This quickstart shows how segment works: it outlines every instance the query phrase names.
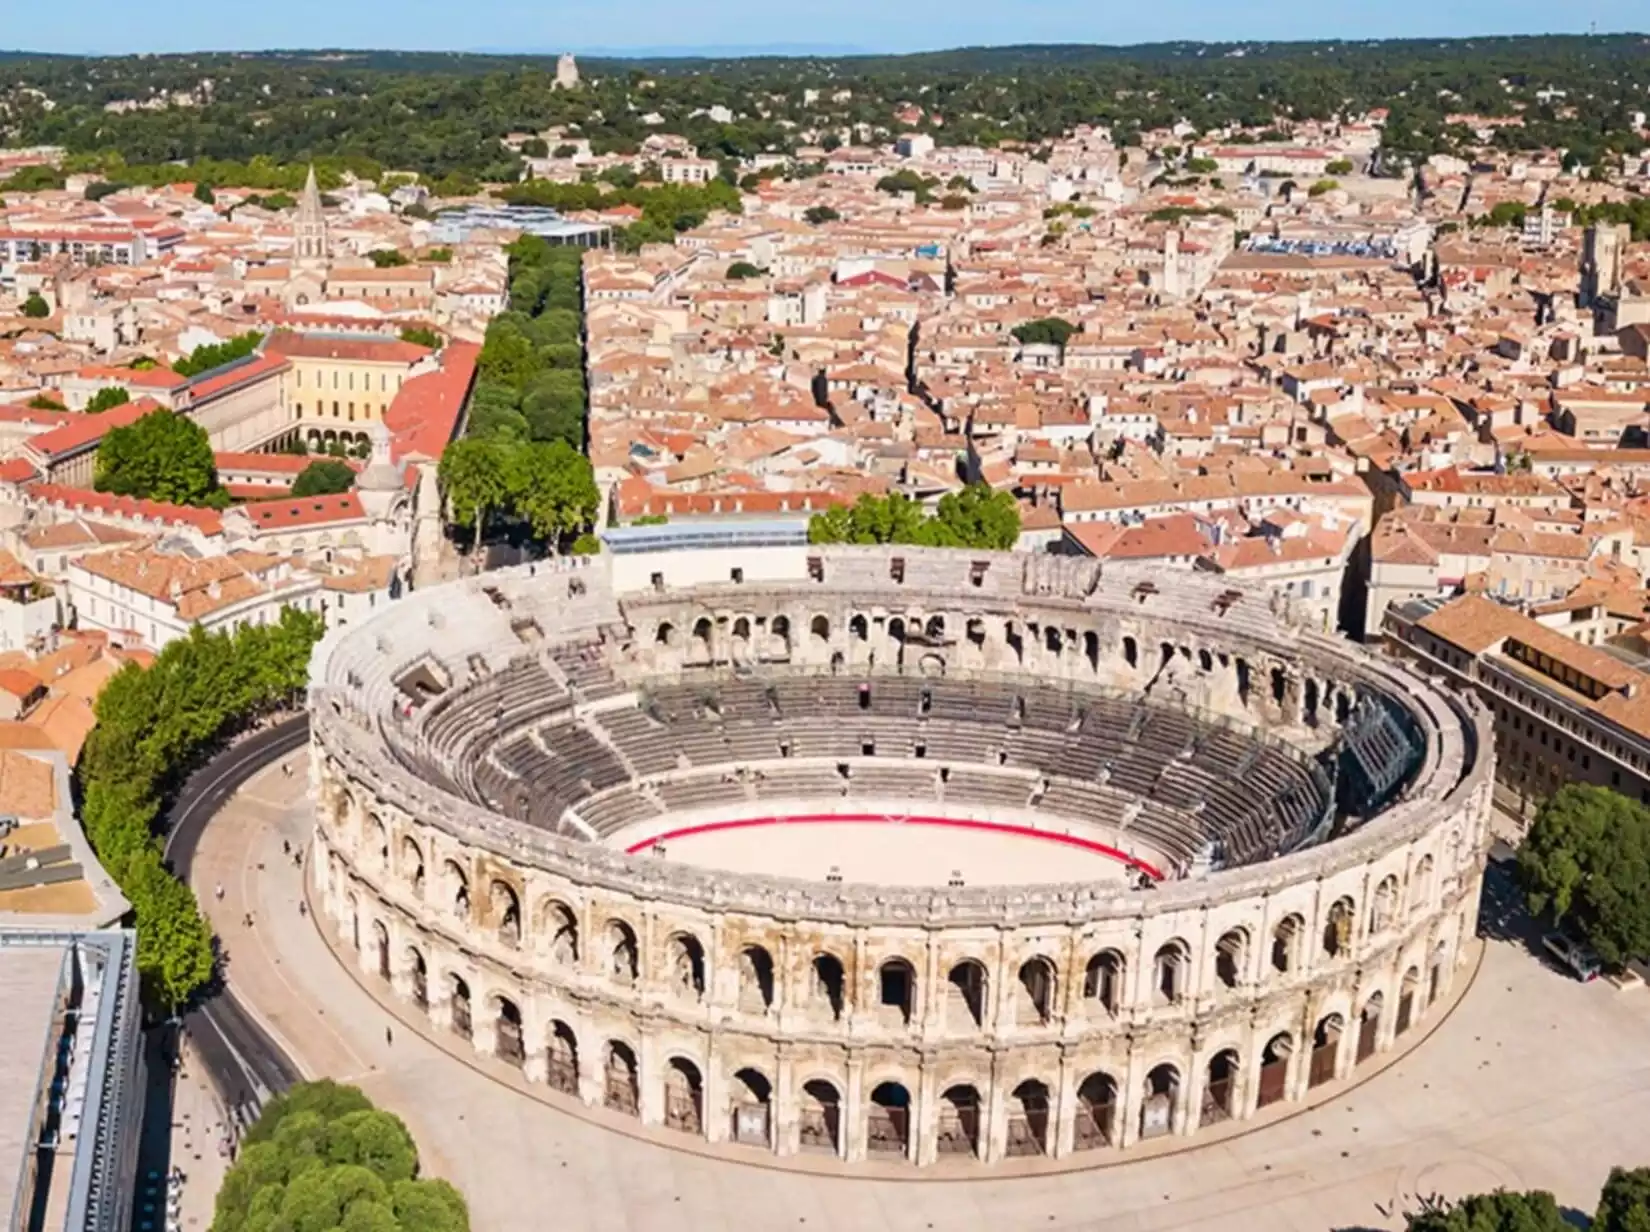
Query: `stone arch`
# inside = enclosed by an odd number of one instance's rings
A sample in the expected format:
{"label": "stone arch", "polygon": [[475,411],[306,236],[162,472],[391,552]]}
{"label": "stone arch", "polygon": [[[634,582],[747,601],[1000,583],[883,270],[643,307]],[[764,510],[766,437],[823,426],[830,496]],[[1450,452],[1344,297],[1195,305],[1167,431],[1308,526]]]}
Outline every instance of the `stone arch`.
{"label": "stone arch", "polygon": [[743,645],[748,643],[751,637],[752,627],[750,619],[745,616],[740,616],[734,622],[730,633],[735,642]]}
{"label": "stone arch", "polygon": [[954,964],[948,972],[944,1012],[945,1026],[954,1029],[982,1028],[985,1023],[985,1012],[987,1001],[988,976],[984,965],[971,957]]}
{"label": "stone arch", "polygon": [[982,1102],[978,1088],[968,1082],[948,1086],[941,1094],[938,1112],[937,1149],[940,1155],[979,1157],[981,1144]]}
{"label": "stone arch", "polygon": [[1117,1142],[1116,1119],[1119,1105],[1117,1081],[1110,1075],[1101,1070],[1088,1075],[1078,1086],[1076,1104],[1073,1149],[1081,1151],[1112,1145]]}
{"label": "stone arch", "polygon": [[547,1059],[546,1080],[549,1086],[565,1094],[577,1096],[579,1092],[579,1052],[576,1034],[570,1025],[559,1019],[552,1019],[547,1041]]}
{"label": "stone arch", "polygon": [[1280,665],[1274,665],[1269,671],[1270,699],[1275,706],[1280,707],[1284,705],[1288,695],[1288,678],[1286,670]]}
{"label": "stone arch", "polygon": [[1431,957],[1428,977],[1427,1006],[1434,1004],[1442,995],[1447,982],[1446,978],[1448,954],[1448,942],[1440,938],[1434,946]]}
{"label": "stone arch", "polygon": [[869,640],[869,621],[863,613],[854,613],[851,617],[849,623],[849,634],[852,641],[865,642]]}
{"label": "stone arch", "polygon": [[826,952],[815,955],[810,966],[809,1001],[813,1007],[826,1009],[833,1021],[840,1021],[846,1009],[846,982],[843,964],[836,955]]}
{"label": "stone arch", "polygon": [[628,923],[616,919],[608,921],[604,934],[606,966],[605,970],[608,977],[622,984],[633,984],[639,976],[638,952],[635,932]]}
{"label": "stone arch", "polygon": [[1108,948],[1097,953],[1090,958],[1085,969],[1084,996],[1087,1002],[1097,1005],[1107,1013],[1116,1014],[1122,1005],[1126,963],[1121,952]]}
{"label": "stone arch", "polygon": [[1128,668],[1133,669],[1138,668],[1139,662],[1138,644],[1133,636],[1125,636],[1122,640],[1122,650],[1124,661]]}
{"label": "stone arch", "polygon": [[1247,708],[1250,704],[1253,687],[1252,672],[1251,666],[1245,658],[1237,657],[1234,662],[1238,698],[1241,705]]}
{"label": "stone arch", "polygon": [[448,977],[448,996],[452,1030],[463,1038],[472,1039],[472,1008],[471,991],[467,982],[461,975],[450,973]]}
{"label": "stone arch", "polygon": [[691,663],[707,664],[713,661],[714,653],[712,645],[713,631],[713,624],[709,616],[700,616],[693,625],[688,653],[688,658]]}
{"label": "stone arch", "polygon": [[1089,666],[1091,673],[1098,671],[1100,656],[1100,641],[1097,633],[1091,629],[1083,632],[1083,656]]}
{"label": "stone arch", "polygon": [[346,895],[346,902],[351,948],[359,953],[362,948],[360,925],[361,921],[359,899],[356,893],[352,890]]}
{"label": "stone arch", "polygon": [[1309,1087],[1315,1087],[1331,1080],[1335,1075],[1340,1046],[1345,1024],[1344,1018],[1338,1011],[1323,1015],[1314,1029],[1313,1044],[1309,1072]]}
{"label": "stone arch", "polygon": [[784,655],[788,657],[791,651],[791,629],[789,617],[783,614],[774,615],[769,627],[771,636],[777,640],[782,646]]}
{"label": "stone arch", "polygon": [[1420,987],[1420,972],[1418,967],[1412,965],[1404,972],[1400,984],[1395,1025],[1395,1035],[1403,1035],[1413,1023],[1417,1006],[1416,1002]]}
{"label": "stone arch", "polygon": [[369,815],[369,830],[371,841],[371,859],[373,867],[387,871],[390,867],[390,838],[389,831],[381,817],[374,813]]}
{"label": "stone arch", "polygon": [[1063,652],[1064,644],[1061,630],[1056,625],[1045,625],[1043,631],[1044,648],[1049,654],[1057,656]]}
{"label": "stone arch", "polygon": [[897,647],[902,647],[906,639],[906,621],[901,617],[896,616],[889,619],[887,623],[887,634],[890,641]]}
{"label": "stone arch", "polygon": [[543,899],[539,909],[539,935],[547,947],[553,961],[559,966],[572,967],[577,965],[580,953],[579,930],[576,917],[570,907],[556,899]]}
{"label": "stone arch", "polygon": [[606,1046],[603,1061],[604,1083],[603,1106],[631,1116],[639,1115],[639,1074],[636,1055],[629,1045],[622,1041],[612,1040]]}
{"label": "stone arch", "polygon": [[390,935],[382,920],[374,919],[372,926],[376,959],[376,970],[381,979],[388,981],[392,978]]}
{"label": "stone arch", "polygon": [[425,865],[423,851],[415,839],[410,836],[404,836],[401,843],[401,861],[402,873],[412,890],[415,897],[422,899],[425,887]]}
{"label": "stone arch", "polygon": [[731,1085],[731,1134],[733,1142],[754,1146],[766,1147],[771,1145],[772,1084],[765,1074],[752,1066],[736,1070]]}
{"label": "stone arch", "polygon": [[928,617],[924,625],[924,633],[926,638],[936,641],[941,640],[945,637],[946,629],[945,616],[936,614]]}
{"label": "stone arch", "polygon": [[908,1088],[898,1080],[878,1082],[872,1089],[867,1105],[866,1146],[867,1154],[873,1157],[891,1157],[910,1158],[911,1097]]}
{"label": "stone arch", "polygon": [[692,1000],[698,1000],[704,996],[706,984],[705,951],[698,939],[689,932],[677,932],[670,936],[666,944],[669,986],[674,994]]}
{"label": "stone arch", "polygon": [[654,639],[656,645],[669,647],[674,644],[676,633],[675,627],[670,621],[661,621],[656,627]]}
{"label": "stone arch", "polygon": [[1399,878],[1394,874],[1389,874],[1380,881],[1372,897],[1369,924],[1369,933],[1374,934],[1395,926],[1400,921],[1401,897]]}
{"label": "stone arch", "polygon": [[841,1096],[835,1084],[823,1078],[814,1078],[803,1083],[798,1116],[798,1137],[800,1150],[828,1153],[834,1156],[841,1155]]}
{"label": "stone arch", "polygon": [[520,901],[515,889],[502,879],[494,878],[489,883],[489,906],[495,923],[497,939],[504,945],[513,948],[520,946],[521,932]]}
{"label": "stone arch", "polygon": [[422,953],[416,946],[409,945],[404,952],[412,1000],[422,1010],[428,1011],[429,1005],[428,966]]}
{"label": "stone arch", "polygon": [[1233,1048],[1226,1048],[1215,1053],[1208,1062],[1200,1115],[1199,1124],[1205,1126],[1233,1118],[1237,1112],[1237,1087],[1241,1064],[1239,1053]]}
{"label": "stone arch", "polygon": [[501,1060],[519,1067],[524,1063],[526,1054],[524,1027],[521,1011],[514,1001],[502,994],[496,994],[491,998],[494,1024],[494,1054]]}
{"label": "stone arch", "polygon": [[1006,1150],[1008,1156],[1046,1155],[1051,1151],[1050,1114],[1052,1103],[1049,1086],[1037,1078],[1029,1078],[1016,1085],[1010,1095]]}
{"label": "stone arch", "polygon": [[1026,1025],[1044,1025],[1053,1020],[1057,989],[1057,978],[1055,964],[1044,956],[1035,956],[1022,963],[1019,969],[1015,995],[1017,1021]]}
{"label": "stone arch", "polygon": [[1179,1068],[1171,1062],[1163,1062],[1152,1068],[1145,1077],[1139,1129],[1140,1138],[1144,1140],[1168,1134],[1173,1131],[1175,1107],[1179,1099],[1182,1079]]}
{"label": "stone arch", "polygon": [[1290,1032],[1280,1032],[1272,1036],[1262,1051],[1258,1083],[1257,1107],[1264,1107],[1283,1100],[1287,1093],[1290,1061],[1294,1048],[1294,1041]]}
{"label": "stone arch", "polygon": [[686,1057],[674,1056],[667,1062],[664,1078],[664,1124],[666,1128],[693,1135],[700,1135],[704,1133],[703,1082],[698,1066]]}
{"label": "stone arch", "polygon": [[1190,994],[1191,962],[1191,953],[1187,943],[1177,937],[1161,945],[1154,956],[1152,997],[1160,1004],[1174,1004],[1183,1000]]}
{"label": "stone arch", "polygon": [[1321,941],[1324,954],[1332,959],[1346,956],[1351,951],[1355,918],[1355,904],[1351,896],[1343,896],[1335,901],[1326,915],[1323,934]]}
{"label": "stone arch", "polygon": [[810,634],[813,640],[819,643],[829,643],[831,630],[829,618],[823,614],[815,614],[810,621]]}
{"label": "stone arch", "polygon": [[1301,965],[1302,939],[1306,930],[1304,918],[1299,913],[1290,913],[1273,930],[1271,953],[1271,965],[1278,974],[1290,974],[1298,970]]}
{"label": "stone arch", "polygon": [[884,961],[877,969],[879,1017],[888,1025],[910,1026],[914,1020],[917,1003],[917,979],[914,967],[905,958],[895,957]]}
{"label": "stone arch", "polygon": [[738,1000],[741,1009],[749,1013],[766,1014],[773,1008],[775,995],[775,976],[773,958],[763,946],[753,944],[743,948],[740,955]]}
{"label": "stone arch", "polygon": [[1359,1015],[1359,1033],[1355,1060],[1359,1063],[1367,1059],[1375,1053],[1379,1039],[1380,1024],[1384,1008],[1384,994],[1376,989],[1365,1001]]}
{"label": "stone arch", "polygon": [[467,919],[470,913],[470,900],[468,876],[457,862],[449,858],[443,862],[442,871],[443,884],[448,904],[454,915],[461,919]]}
{"label": "stone arch", "polygon": [[1425,909],[1430,901],[1433,888],[1434,860],[1430,853],[1423,856],[1417,863],[1411,876],[1408,899],[1408,911],[1413,915]]}
{"label": "stone arch", "polygon": [[1214,671],[1214,659],[1212,653],[1206,648],[1200,648],[1197,654],[1199,670],[1206,675]]}
{"label": "stone arch", "polygon": [[1249,933],[1246,928],[1239,926],[1227,930],[1217,941],[1214,962],[1216,978],[1220,985],[1229,990],[1236,990],[1243,980],[1248,967]]}

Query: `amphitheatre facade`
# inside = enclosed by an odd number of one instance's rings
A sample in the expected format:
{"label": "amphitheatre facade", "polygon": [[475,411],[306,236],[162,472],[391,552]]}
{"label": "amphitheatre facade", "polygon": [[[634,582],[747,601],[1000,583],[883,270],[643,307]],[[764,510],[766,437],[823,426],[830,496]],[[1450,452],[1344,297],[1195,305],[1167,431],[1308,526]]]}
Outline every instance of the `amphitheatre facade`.
{"label": "amphitheatre facade", "polygon": [[1146,573],[1049,556],[799,545],[753,527],[729,541],[691,548],[667,534],[613,540],[602,558],[507,570],[412,594],[369,622],[332,633],[317,651],[311,685],[314,897],[334,947],[434,1023],[569,1098],[742,1152],[930,1163],[1032,1156],[1098,1163],[1142,1140],[1244,1119],[1350,1073],[1418,1027],[1451,986],[1474,928],[1484,861],[1493,747],[1477,704],[1311,628],[1286,600],[1195,574]]}

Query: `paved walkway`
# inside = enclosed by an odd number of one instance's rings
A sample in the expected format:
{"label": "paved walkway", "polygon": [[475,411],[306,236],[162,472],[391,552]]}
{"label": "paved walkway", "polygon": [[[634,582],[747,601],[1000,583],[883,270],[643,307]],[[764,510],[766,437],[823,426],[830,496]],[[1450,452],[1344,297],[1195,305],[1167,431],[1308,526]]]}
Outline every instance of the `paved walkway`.
{"label": "paved walkway", "polygon": [[[205,834],[194,874],[229,950],[234,987],[308,1074],[351,1080],[409,1121],[427,1170],[448,1177],[466,1193],[477,1232],[526,1232],[552,1223],[586,1232],[769,1232],[908,1232],[975,1227],[997,1230],[1275,1232],[1397,1228],[1414,1194],[1471,1192],[1497,1186],[1550,1188],[1564,1204],[1590,1211],[1611,1163],[1650,1164],[1650,991],[1578,984],[1548,968],[1516,942],[1491,941],[1476,983],[1457,1010],[1420,1049],[1340,1099],[1261,1131],[1179,1154],[1086,1172],[1030,1179],[892,1182],[808,1176],[698,1157],[611,1132],[512,1091],[431,1044],[395,1021],[352,979],[297,908],[301,873],[280,851],[282,838],[301,847],[310,827],[301,764],[289,780],[275,768],[252,781]],[[210,896],[217,880],[226,886],[222,904]]]}

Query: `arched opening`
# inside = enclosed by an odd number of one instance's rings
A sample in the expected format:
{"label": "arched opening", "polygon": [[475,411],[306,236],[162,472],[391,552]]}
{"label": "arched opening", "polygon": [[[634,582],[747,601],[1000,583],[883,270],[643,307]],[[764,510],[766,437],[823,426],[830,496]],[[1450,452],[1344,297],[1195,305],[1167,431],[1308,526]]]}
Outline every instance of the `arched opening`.
{"label": "arched opening", "polygon": [[1037,1079],[1028,1079],[1016,1086],[1011,1094],[1006,1153],[1010,1156],[1043,1155],[1049,1152],[1049,1122],[1051,1101],[1047,1085]]}
{"label": "arched opening", "polygon": [[709,617],[700,617],[694,622],[688,656],[689,662],[697,664],[708,664],[713,660],[712,641],[713,626]]}
{"label": "arched opening", "polygon": [[1270,694],[1272,702],[1278,707],[1282,707],[1286,699],[1288,690],[1288,679],[1285,670],[1280,666],[1274,666],[1270,672]]}
{"label": "arched opening", "polygon": [[741,952],[740,963],[739,1004],[741,1009],[749,1013],[765,1014],[773,1008],[774,994],[774,969],[772,957],[762,946],[747,946]]}
{"label": "arched opening", "polygon": [[1189,991],[1190,967],[1190,952],[1185,942],[1176,939],[1161,945],[1154,958],[1154,977],[1153,986],[1155,998],[1162,1004],[1172,1004],[1183,1000]]}
{"label": "arched opening", "polygon": [[832,954],[818,954],[811,963],[810,1000],[814,1008],[826,1010],[832,1020],[841,1020],[845,1006],[845,982],[844,971],[841,961]]}
{"label": "arched opening", "polygon": [[815,615],[810,622],[810,634],[816,642],[825,643],[829,641],[830,635],[830,621],[825,615]]}
{"label": "arched opening", "polygon": [[1263,1050],[1259,1077],[1257,1107],[1264,1107],[1282,1100],[1287,1093],[1289,1063],[1293,1048],[1293,1039],[1287,1032],[1274,1035]]}
{"label": "arched opening", "polygon": [[401,850],[403,872],[416,897],[422,899],[425,886],[425,870],[423,854],[417,843],[409,837],[403,839]]}
{"label": "arched opening", "polygon": [[1092,673],[1098,671],[1100,652],[1099,637],[1093,630],[1083,632],[1083,653]]}
{"label": "arched opening", "polygon": [[1161,643],[1159,648],[1160,654],[1160,669],[1167,668],[1174,659],[1175,651],[1175,647],[1170,643],[1166,641]]}
{"label": "arched opening", "polygon": [[900,617],[892,617],[887,624],[887,632],[889,640],[896,648],[903,647],[906,639],[906,627],[904,619]]}
{"label": "arched opening", "polygon": [[372,820],[371,832],[372,838],[372,857],[377,868],[388,870],[390,857],[390,847],[389,832],[382,820],[374,816]]}
{"label": "arched opening", "polygon": [[1220,984],[1227,989],[1237,989],[1244,976],[1248,960],[1248,932],[1241,927],[1231,929],[1224,933],[1217,942],[1215,958],[1215,973]]}
{"label": "arched opening", "polygon": [[501,996],[496,998],[494,1054],[503,1061],[518,1066],[522,1065],[525,1055],[523,1024],[519,1008],[509,999]]}
{"label": "arched opening", "polygon": [[1019,970],[1016,994],[1016,1021],[1023,1025],[1044,1025],[1053,1019],[1055,996],[1055,968],[1047,958],[1035,957],[1022,964]]}
{"label": "arched opening", "polygon": [[791,634],[789,617],[781,614],[774,617],[770,623],[771,636],[778,642],[782,656],[788,657],[791,651],[790,633]]}
{"label": "arched opening", "polygon": [[470,900],[467,876],[457,863],[448,859],[443,865],[443,878],[452,912],[458,919],[467,919],[470,913]]}
{"label": "arched opening", "polygon": [[566,1094],[577,1096],[579,1092],[579,1068],[577,1039],[571,1027],[561,1020],[553,1020],[547,1046],[547,1082],[550,1087]]}
{"label": "arched opening", "polygon": [[1124,636],[1122,645],[1124,661],[1130,669],[1138,668],[1138,646],[1136,640],[1133,636]]}
{"label": "arched opening", "polygon": [[1091,957],[1086,967],[1084,989],[1085,1000],[1111,1014],[1117,1014],[1121,1001],[1124,971],[1124,961],[1121,954],[1114,950],[1105,950]]}
{"label": "arched opening", "polygon": [[946,1026],[954,1030],[980,1029],[984,1024],[987,977],[984,965],[970,958],[951,967],[947,977],[945,1016]]}
{"label": "arched opening", "polygon": [[869,623],[865,615],[861,613],[855,613],[849,620],[849,633],[852,640],[865,643],[869,638]]}
{"label": "arched opening", "polygon": [[512,948],[518,947],[521,939],[521,929],[519,899],[513,888],[503,881],[495,879],[489,884],[489,902],[491,914],[496,923],[496,935],[501,943]]}
{"label": "arched opening", "polygon": [[1381,932],[1399,923],[1401,895],[1398,877],[1388,874],[1378,885],[1372,899],[1368,931],[1373,934]]}
{"label": "arched opening", "polygon": [[1415,1010],[1415,1000],[1419,988],[1420,976],[1419,970],[1412,966],[1404,974],[1401,981],[1395,1026],[1395,1035],[1403,1035],[1412,1024]]}
{"label": "arched opening", "polygon": [[694,1063],[684,1058],[674,1057],[668,1062],[665,1078],[664,1105],[664,1123],[667,1128],[688,1134],[698,1135],[703,1133],[703,1092],[700,1072]]}
{"label": "arched opening", "polygon": [[1207,648],[1198,650],[1198,659],[1199,669],[1202,673],[1207,674],[1212,673],[1214,666],[1214,662],[1212,654]]}
{"label": "arched opening", "polygon": [[916,1002],[916,978],[914,968],[903,959],[894,958],[886,961],[878,969],[878,1016],[885,1025],[906,1026],[913,1021]]}
{"label": "arched opening", "polygon": [[410,976],[412,999],[419,1009],[427,1012],[429,1005],[428,972],[426,962],[421,952],[416,947],[408,947],[407,959]]}
{"label": "arched opening", "polygon": [[1235,1116],[1236,1086],[1240,1065],[1239,1055],[1235,1049],[1225,1049],[1215,1054],[1209,1062],[1201,1109],[1200,1125],[1212,1125]]}
{"label": "arched opening", "polygon": [[1281,974],[1288,974],[1297,970],[1300,964],[1300,945],[1305,926],[1303,918],[1296,913],[1283,918],[1274,930],[1271,957],[1272,969]]}
{"label": "arched opening", "polygon": [[373,927],[378,975],[388,982],[392,977],[389,933],[382,921],[374,920]]}
{"label": "arched opening", "polygon": [[1050,655],[1057,656],[1063,652],[1063,638],[1060,629],[1054,626],[1045,626],[1043,631],[1045,649]]}
{"label": "arched opening", "polygon": [[898,1082],[882,1082],[872,1090],[867,1116],[866,1150],[870,1156],[907,1158],[909,1153],[910,1097],[906,1088]]}
{"label": "arched opening", "polygon": [[957,1155],[978,1156],[980,1137],[980,1098],[977,1089],[971,1085],[959,1084],[948,1088],[942,1094],[939,1108],[937,1150],[940,1155]]}
{"label": "arched opening", "polygon": [[540,935],[547,938],[550,955],[559,966],[574,967],[579,961],[579,939],[577,922],[571,909],[562,903],[551,901],[542,906],[540,912]]}
{"label": "arched opening", "polygon": [[1344,1018],[1338,1013],[1332,1013],[1321,1019],[1315,1028],[1309,1073],[1309,1087],[1316,1087],[1334,1078],[1339,1049],[1344,1027]]}
{"label": "arched opening", "polygon": [[737,642],[748,642],[751,635],[751,623],[748,617],[741,616],[735,620],[732,629],[732,635]]}
{"label": "arched opening", "polygon": [[1319,718],[1320,692],[1318,683],[1309,677],[1304,683],[1303,694],[1303,712],[1305,721],[1308,725],[1316,726]]}
{"label": "arched opening", "polygon": [[1434,863],[1431,854],[1422,857],[1415,867],[1411,877],[1408,904],[1408,911],[1413,915],[1425,909],[1431,899]]}
{"label": "arched opening", "polygon": [[1140,1139],[1145,1140],[1172,1133],[1174,1110],[1179,1094],[1181,1078],[1178,1070],[1173,1064],[1163,1063],[1152,1069],[1146,1077],[1144,1096],[1140,1112]]}
{"label": "arched opening", "polygon": [[1325,919],[1322,945],[1324,953],[1331,958],[1343,957],[1351,951],[1355,913],[1353,900],[1349,897],[1344,897],[1333,903]]}
{"label": "arched opening", "polygon": [[1253,686],[1251,669],[1246,659],[1239,657],[1235,661],[1238,697],[1241,704],[1245,707],[1249,706]]}
{"label": "arched opening", "polygon": [[697,939],[689,934],[678,933],[672,935],[667,943],[666,949],[670,964],[671,989],[676,995],[692,1000],[699,1000],[705,992],[705,964],[703,947]]}
{"label": "arched opening", "polygon": [[946,627],[944,617],[940,615],[933,615],[927,618],[924,628],[925,637],[931,641],[937,642],[944,639]]}
{"label": "arched opening", "polygon": [[604,1107],[635,1117],[639,1110],[639,1089],[636,1056],[627,1044],[612,1040],[607,1046],[604,1064]]}
{"label": "arched opening", "polygon": [[1086,1077],[1078,1088],[1073,1144],[1074,1150],[1095,1149],[1113,1144],[1116,1112],[1118,1106],[1116,1082],[1108,1073],[1098,1072]]}
{"label": "arched opening", "polygon": [[799,1148],[805,1151],[827,1153],[837,1157],[841,1152],[840,1118],[841,1102],[837,1087],[821,1078],[804,1082],[799,1111]]}
{"label": "arched opening", "polygon": [[674,644],[675,628],[669,621],[659,622],[655,634],[655,644],[668,647]]}
{"label": "arched opening", "polygon": [[1356,1063],[1361,1063],[1375,1053],[1377,1045],[1381,1018],[1384,1002],[1383,994],[1379,991],[1374,991],[1366,1001],[1360,1014],[1359,1033],[1356,1054]]}
{"label": "arched opening", "polygon": [[986,629],[985,622],[977,617],[967,619],[965,627],[965,636],[968,642],[977,649],[983,648],[986,638]]}
{"label": "arched opening", "polygon": [[732,1141],[746,1145],[764,1147],[771,1145],[771,1084],[764,1074],[754,1068],[744,1068],[735,1073],[732,1086]]}
{"label": "arched opening", "polygon": [[1429,974],[1428,1005],[1435,1003],[1444,991],[1447,947],[1445,942],[1439,941],[1434,949]]}
{"label": "arched opening", "polygon": [[455,974],[450,979],[450,1006],[452,1031],[467,1040],[472,1037],[472,1018],[471,995],[469,987],[463,978]]}
{"label": "arched opening", "polygon": [[605,931],[606,953],[606,971],[610,979],[622,984],[633,984],[639,975],[638,954],[635,934],[629,925],[621,921],[609,921]]}

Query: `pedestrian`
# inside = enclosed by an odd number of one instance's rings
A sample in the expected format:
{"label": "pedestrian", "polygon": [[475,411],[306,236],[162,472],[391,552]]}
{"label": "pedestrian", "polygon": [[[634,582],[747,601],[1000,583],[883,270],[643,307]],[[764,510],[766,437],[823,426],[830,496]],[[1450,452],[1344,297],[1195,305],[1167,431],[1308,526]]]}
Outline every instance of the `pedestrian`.
{"label": "pedestrian", "polygon": [[298,911],[301,917],[307,917],[307,904],[301,899],[298,904]]}
{"label": "pedestrian", "polygon": [[221,883],[216,883],[214,892],[216,900],[221,902],[223,900],[225,891]]}
{"label": "pedestrian", "polygon": [[283,762],[282,767],[283,776],[289,779],[292,775],[292,768],[290,764]]}
{"label": "pedestrian", "polygon": [[385,1030],[386,1046],[393,1046],[393,1035],[391,1026],[386,1025]]}
{"label": "pedestrian", "polygon": [[251,913],[245,913],[243,922],[245,927],[251,928],[253,924],[253,919]]}
{"label": "pedestrian", "polygon": [[282,844],[283,850],[283,854],[287,855],[291,855],[291,844],[289,840],[283,839]]}

